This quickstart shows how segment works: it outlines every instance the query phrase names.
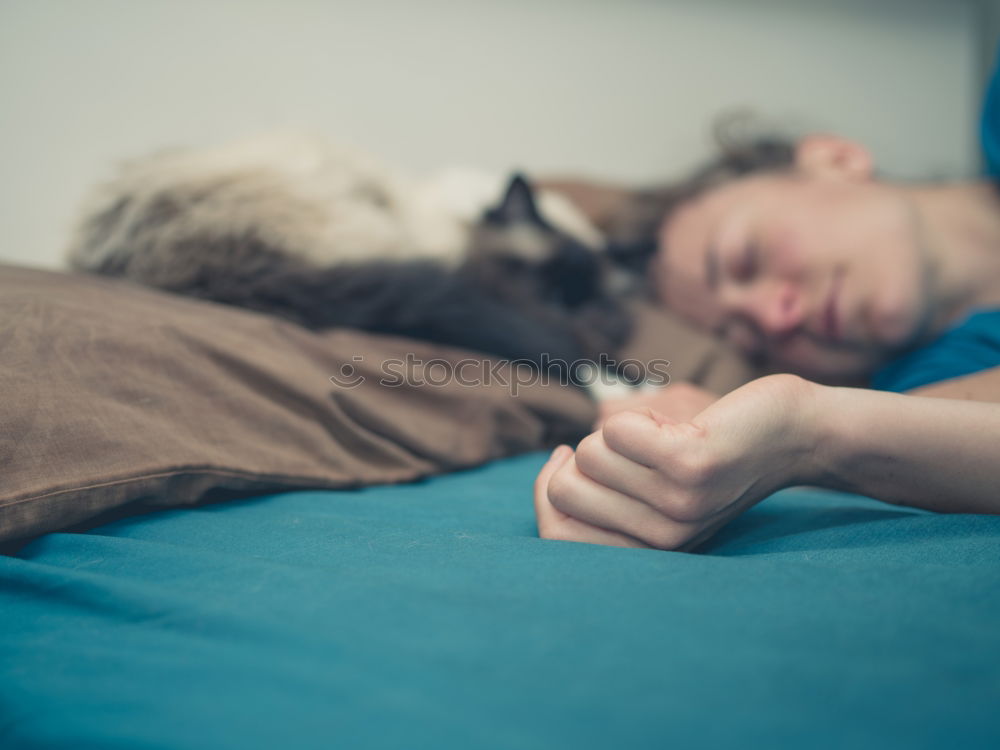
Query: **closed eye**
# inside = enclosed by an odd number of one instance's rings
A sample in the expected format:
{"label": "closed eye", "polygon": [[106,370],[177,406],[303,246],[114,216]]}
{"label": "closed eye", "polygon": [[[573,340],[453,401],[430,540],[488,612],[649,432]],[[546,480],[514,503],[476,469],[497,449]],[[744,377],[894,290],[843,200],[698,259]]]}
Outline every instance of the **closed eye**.
{"label": "closed eye", "polygon": [[759,250],[756,244],[748,243],[738,257],[732,270],[732,274],[737,281],[744,283],[751,280],[757,273],[759,261]]}

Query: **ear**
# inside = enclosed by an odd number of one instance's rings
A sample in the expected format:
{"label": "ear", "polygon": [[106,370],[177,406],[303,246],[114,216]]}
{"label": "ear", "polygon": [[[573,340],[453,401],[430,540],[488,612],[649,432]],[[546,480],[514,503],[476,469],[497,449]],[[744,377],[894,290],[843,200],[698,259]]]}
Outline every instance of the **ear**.
{"label": "ear", "polygon": [[854,141],[836,136],[823,134],[815,134],[804,137],[796,144],[795,163],[798,170],[813,176],[838,178],[856,181],[867,181],[873,176],[873,162],[871,154],[865,147]]}
{"label": "ear", "polygon": [[489,212],[492,219],[506,223],[525,222],[544,223],[537,209],[532,188],[524,176],[518,173],[511,179],[501,203]]}

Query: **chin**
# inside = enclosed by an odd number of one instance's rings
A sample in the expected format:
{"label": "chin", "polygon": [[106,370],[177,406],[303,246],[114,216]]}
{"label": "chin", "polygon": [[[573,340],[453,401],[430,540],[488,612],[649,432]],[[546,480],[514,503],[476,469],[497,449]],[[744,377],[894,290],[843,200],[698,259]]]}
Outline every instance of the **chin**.
{"label": "chin", "polygon": [[799,356],[788,356],[783,359],[775,358],[767,369],[771,372],[786,372],[795,374],[812,381],[828,385],[866,385],[877,366],[868,353],[857,351],[811,349],[798,352]]}
{"label": "chin", "polygon": [[904,273],[898,270],[892,275],[887,275],[882,278],[894,281],[880,289],[869,311],[869,325],[873,344],[892,354],[908,349],[927,337],[931,321],[927,301],[929,293],[919,263],[900,263],[901,268],[912,269]]}
{"label": "chin", "polygon": [[818,367],[807,369],[801,368],[795,373],[808,380],[825,385],[838,386],[866,386],[872,375],[869,368],[856,368],[838,369]]}
{"label": "chin", "polygon": [[889,351],[895,352],[909,348],[919,341],[925,333],[926,321],[920,315],[918,306],[913,303],[905,304],[901,301],[894,304],[887,302],[874,309],[870,323],[874,341]]}

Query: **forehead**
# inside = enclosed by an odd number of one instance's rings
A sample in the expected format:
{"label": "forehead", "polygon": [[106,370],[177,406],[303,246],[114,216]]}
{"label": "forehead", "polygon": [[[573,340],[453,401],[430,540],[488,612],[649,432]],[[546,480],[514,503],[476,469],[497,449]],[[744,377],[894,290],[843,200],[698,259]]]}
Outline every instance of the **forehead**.
{"label": "forehead", "polygon": [[796,182],[788,176],[767,173],[734,179],[711,189],[685,202],[668,216],[661,227],[656,267],[656,285],[663,304],[700,324],[714,327],[719,323],[720,312],[716,303],[717,293],[708,287],[709,265],[718,266],[719,260],[714,247],[724,231],[740,226],[753,228],[771,214],[773,207],[787,201],[788,186]]}

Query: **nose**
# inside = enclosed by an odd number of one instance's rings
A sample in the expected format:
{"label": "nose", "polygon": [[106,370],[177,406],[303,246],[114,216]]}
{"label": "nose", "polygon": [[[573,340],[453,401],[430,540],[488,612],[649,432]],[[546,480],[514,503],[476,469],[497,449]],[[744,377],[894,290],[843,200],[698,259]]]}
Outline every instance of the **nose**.
{"label": "nose", "polygon": [[757,296],[751,302],[752,309],[748,311],[757,322],[762,332],[773,337],[782,337],[796,330],[803,323],[804,313],[802,296],[796,284],[790,281],[782,281],[775,285],[759,290]]}

